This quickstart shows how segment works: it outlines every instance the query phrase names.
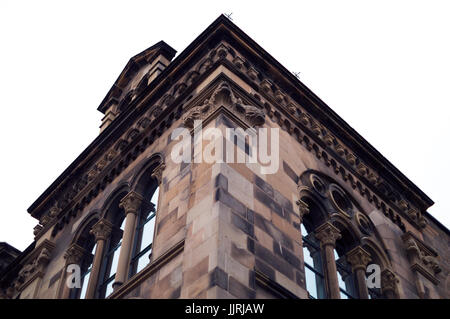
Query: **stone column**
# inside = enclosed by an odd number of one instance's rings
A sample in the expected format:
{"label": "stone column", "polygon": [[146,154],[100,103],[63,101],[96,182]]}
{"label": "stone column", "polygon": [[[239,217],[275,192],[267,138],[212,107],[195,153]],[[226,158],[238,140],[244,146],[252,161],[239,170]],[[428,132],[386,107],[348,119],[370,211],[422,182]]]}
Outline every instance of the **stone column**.
{"label": "stone column", "polygon": [[347,253],[347,262],[352,266],[352,271],[355,275],[358,294],[360,299],[369,299],[367,284],[366,283],[366,268],[368,264],[371,260],[370,254],[360,246],[357,246]]}
{"label": "stone column", "polygon": [[126,217],[124,230],[118,263],[118,266],[115,277],[115,281],[113,285],[114,291],[120,286],[128,279],[128,275],[130,263],[130,260],[133,248],[133,244],[135,236],[137,214],[143,200],[143,197],[137,193],[132,191],[125,196],[120,202],[119,207],[123,209]]}
{"label": "stone column", "polygon": [[104,219],[100,219],[91,229],[90,234],[94,235],[97,244],[88,285],[86,293],[86,299],[90,299],[94,298],[98,282],[99,275],[102,261],[104,253],[105,244],[111,233],[113,225],[108,220]]}
{"label": "stone column", "polygon": [[397,285],[399,281],[396,275],[391,270],[387,269],[386,269],[381,272],[381,291],[384,296],[388,299],[396,299],[398,298],[397,289]]}
{"label": "stone column", "polygon": [[86,250],[80,246],[74,243],[67,250],[64,255],[65,260],[66,258],[66,263],[64,267],[63,272],[61,276],[61,279],[58,290],[58,294],[59,298],[66,299],[70,298],[70,293],[71,289],[69,287],[66,282],[67,278],[67,269],[69,265],[75,264],[81,266],[80,264],[82,260],[86,253]]}
{"label": "stone column", "polygon": [[319,226],[315,231],[315,236],[320,242],[321,249],[323,253],[324,258],[325,278],[326,278],[327,288],[329,296],[328,297],[332,299],[340,299],[340,293],[338,280],[337,273],[337,268],[335,259],[334,255],[334,251],[336,240],[340,239],[341,237],[339,229],[338,229],[329,222],[327,222]]}

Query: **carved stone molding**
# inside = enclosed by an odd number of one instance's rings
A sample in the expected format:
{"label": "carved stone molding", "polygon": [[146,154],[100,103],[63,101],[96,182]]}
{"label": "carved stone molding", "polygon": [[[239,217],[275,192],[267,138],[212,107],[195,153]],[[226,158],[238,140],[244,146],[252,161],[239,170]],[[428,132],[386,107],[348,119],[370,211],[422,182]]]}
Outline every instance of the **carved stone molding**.
{"label": "carved stone molding", "polygon": [[391,295],[391,297],[397,297],[398,295],[398,286],[399,280],[395,274],[395,273],[388,269],[384,269],[381,273],[381,290],[382,294],[388,297]]}
{"label": "carved stone molding", "polygon": [[303,201],[300,199],[295,203],[297,204],[299,208],[300,218],[300,223],[302,223],[305,215],[309,214],[310,211],[309,208],[308,204]]}
{"label": "carved stone molding", "polygon": [[139,194],[133,191],[131,191],[120,201],[119,206],[119,207],[123,209],[126,215],[130,213],[137,215],[138,211],[141,207],[141,205],[144,200],[144,198]]}
{"label": "carved stone molding", "polygon": [[[405,229],[402,219],[394,211],[399,210],[417,227],[426,227],[426,222],[420,211],[399,194],[394,192],[395,188],[378,176],[375,171],[348,148],[336,136],[320,123],[313,120],[300,101],[295,101],[285,92],[270,80],[271,76],[248,61],[226,42],[222,41],[208,55],[201,59],[187,72],[170,86],[165,95],[150,103],[147,97],[130,102],[137,104],[134,110],[148,109],[118,139],[117,143],[103,156],[95,160],[94,166],[79,168],[83,170],[75,172],[71,176],[82,176],[76,180],[69,179],[57,187],[49,198],[56,201],[65,215],[52,220],[42,215],[42,229],[36,231],[36,237],[40,236],[56,223],[52,233],[52,237],[63,227],[67,220],[74,217],[126,167],[175,121],[181,117],[185,107],[177,107],[187,101],[194,101],[189,94],[198,81],[214,70],[213,66],[224,65],[228,68],[233,68],[237,75],[248,79],[250,85],[261,88],[256,95],[265,111],[241,103],[241,107],[237,106],[242,112],[234,112],[244,116],[245,121],[251,126],[262,123],[263,113],[280,124],[280,126],[334,170],[343,180],[349,183],[378,208],[404,231]],[[49,208],[44,200],[37,207],[33,215]],[[201,114],[211,101],[198,104]],[[407,204],[400,207],[401,199]],[[258,76],[251,76],[256,69]],[[196,117],[193,110],[192,119]],[[93,152],[90,157],[97,156]]]}
{"label": "carved stone molding", "polygon": [[225,107],[233,114],[238,116],[242,120],[250,127],[257,127],[263,125],[265,122],[265,112],[257,107],[252,105],[247,105],[243,103],[242,99],[236,96],[228,82],[222,81],[216,88],[210,97],[210,98],[204,100],[204,102],[200,105],[195,106],[189,110],[185,116],[183,116],[183,122],[186,127],[193,129],[195,120],[205,121],[220,107]]}
{"label": "carved stone molding", "polygon": [[42,278],[44,275],[46,266],[47,266],[51,258],[51,255],[55,245],[54,243],[46,239],[27,256],[23,263],[24,266],[22,268],[19,272],[17,277],[13,283],[11,288],[9,294],[23,290],[24,288],[36,278]]}
{"label": "carved stone molding", "polygon": [[111,233],[113,228],[113,224],[107,220],[103,218],[104,219],[100,219],[97,223],[93,225],[92,229],[90,230],[90,234],[94,235],[96,241],[101,240],[107,240],[109,237]]}
{"label": "carved stone molding", "polygon": [[348,252],[346,255],[348,263],[352,266],[352,271],[357,271],[355,270],[361,269],[365,270],[368,264],[371,260],[371,257],[369,253],[361,247],[357,246]]}
{"label": "carved stone molding", "polygon": [[411,267],[412,270],[419,273],[436,285],[440,282],[439,281],[436,276],[442,270],[439,264],[438,259],[438,255],[436,251],[424,243],[411,232],[408,232],[404,234],[403,233],[402,237]]}
{"label": "carved stone molding", "polygon": [[166,167],[165,163],[160,163],[153,171],[151,175],[151,177],[155,178],[157,181],[158,185],[161,185],[162,181],[162,177],[163,171],[164,171]]}
{"label": "carved stone molding", "polygon": [[315,236],[320,242],[320,246],[325,246],[329,245],[335,247],[336,241],[337,240],[341,238],[341,235],[339,229],[334,226],[329,222],[325,222],[325,223],[318,227],[315,231]]}
{"label": "carved stone molding", "polygon": [[66,260],[66,265],[75,264],[79,265],[87,252],[85,249],[75,243],[68,247],[64,255],[64,259]]}

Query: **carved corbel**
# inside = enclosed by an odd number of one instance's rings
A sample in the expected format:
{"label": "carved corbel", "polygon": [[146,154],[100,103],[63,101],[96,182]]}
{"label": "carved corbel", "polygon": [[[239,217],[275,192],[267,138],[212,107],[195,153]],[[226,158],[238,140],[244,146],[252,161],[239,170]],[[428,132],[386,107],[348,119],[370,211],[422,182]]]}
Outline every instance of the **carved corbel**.
{"label": "carved corbel", "polygon": [[[436,251],[424,243],[412,233],[409,231],[402,235],[402,239],[404,243],[407,253],[409,261],[411,265],[411,270],[415,273],[419,273],[430,281],[434,284],[437,285],[439,282],[436,275],[441,272],[441,268],[438,262],[438,255]],[[422,289],[418,286],[419,294]]]}
{"label": "carved corbel", "polygon": [[156,179],[159,186],[162,182],[162,176],[164,169],[165,171],[166,166],[164,162],[162,162],[154,169],[151,175],[151,177]]}
{"label": "carved corbel", "polygon": [[395,274],[395,273],[388,269],[384,269],[381,273],[381,291],[382,293],[386,298],[391,299],[398,298],[398,286],[399,280]]}

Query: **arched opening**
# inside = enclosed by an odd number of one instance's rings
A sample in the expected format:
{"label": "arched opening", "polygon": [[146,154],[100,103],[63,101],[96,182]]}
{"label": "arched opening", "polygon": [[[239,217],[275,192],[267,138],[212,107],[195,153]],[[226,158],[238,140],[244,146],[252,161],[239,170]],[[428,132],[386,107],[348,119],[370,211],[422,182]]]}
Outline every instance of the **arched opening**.
{"label": "arched opening", "polygon": [[303,218],[303,222],[301,225],[301,230],[303,242],[303,253],[305,269],[305,285],[310,299],[322,299],[327,298],[326,294],[324,268],[321,252],[320,245],[313,232],[325,219],[324,210],[312,197],[304,196],[300,199],[308,205],[309,213]]}
{"label": "arched opening", "polygon": [[97,214],[94,214],[86,218],[84,222],[80,225],[78,233],[75,237],[73,242],[77,245],[83,249],[84,253],[79,265],[80,266],[81,282],[80,280],[81,285],[79,288],[75,287],[70,290],[69,298],[74,299],[83,299],[85,298],[91,270],[92,270],[92,262],[96,247],[95,237],[90,233],[91,228],[98,220]]}

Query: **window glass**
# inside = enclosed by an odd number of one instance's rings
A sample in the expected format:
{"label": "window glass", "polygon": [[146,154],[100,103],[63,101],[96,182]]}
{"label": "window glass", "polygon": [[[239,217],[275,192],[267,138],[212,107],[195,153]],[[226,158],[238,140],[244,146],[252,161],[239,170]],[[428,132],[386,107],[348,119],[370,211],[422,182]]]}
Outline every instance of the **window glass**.
{"label": "window glass", "polygon": [[323,275],[321,258],[320,249],[319,245],[308,234],[305,228],[302,223],[301,227],[301,231],[303,236],[303,251],[305,267],[305,276],[306,288],[309,294],[310,298],[320,299],[325,298],[324,275]]}

